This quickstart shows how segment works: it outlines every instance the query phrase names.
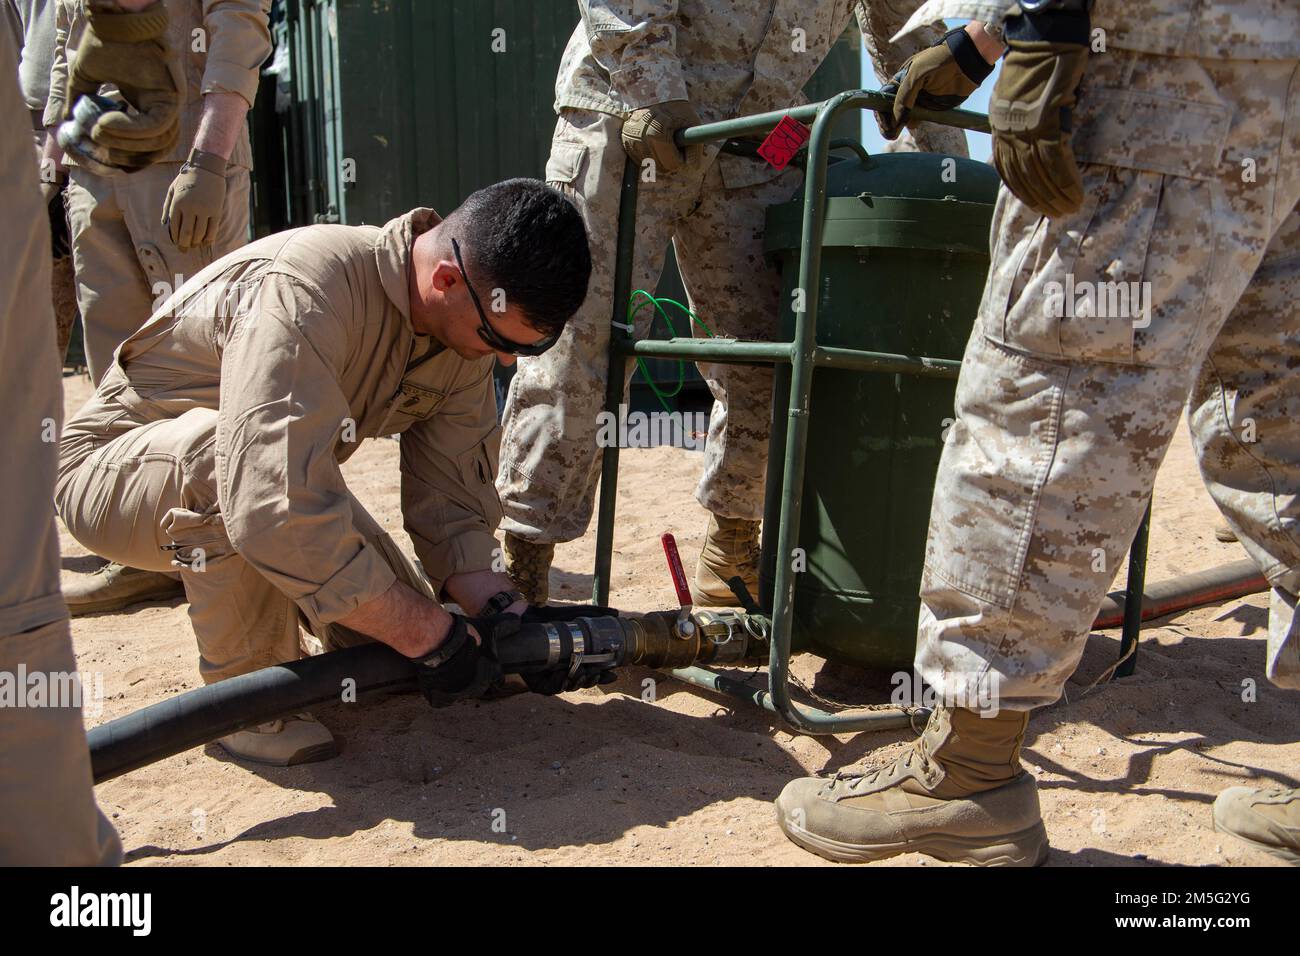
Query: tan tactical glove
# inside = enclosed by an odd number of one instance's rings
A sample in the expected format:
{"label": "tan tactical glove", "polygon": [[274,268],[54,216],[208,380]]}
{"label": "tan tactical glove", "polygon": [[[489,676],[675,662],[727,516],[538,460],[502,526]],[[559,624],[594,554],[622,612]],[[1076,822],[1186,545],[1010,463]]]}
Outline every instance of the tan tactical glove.
{"label": "tan tactical glove", "polygon": [[111,111],[97,119],[89,131],[89,137],[113,165],[142,166],[175,146],[179,133],[180,77],[178,60],[166,41],[168,16],[162,0],[139,12],[123,12],[106,0],[90,0],[87,6],[87,28],[70,67],[64,119],[70,119],[78,97],[96,93],[101,84],[114,84],[135,112]]}
{"label": "tan tactical glove", "polygon": [[1089,20],[1086,13],[1008,17],[1005,38],[1009,48],[990,101],[989,118],[993,133],[993,159],[998,172],[1011,192],[1040,215],[1059,218],[1077,211],[1083,200],[1082,178],[1071,147],[1072,110],[1089,55]]}
{"label": "tan tactical glove", "polygon": [[933,45],[913,55],[880,91],[895,95],[892,115],[876,112],[876,118],[882,134],[888,140],[896,140],[905,126],[909,126],[908,117],[913,106],[938,111],[954,109],[966,100],[994,69],[979,52],[974,41],[962,27],[949,32]]}
{"label": "tan tactical glove", "polygon": [[180,172],[170,186],[163,207],[162,224],[167,227],[172,241],[183,253],[194,247],[212,244],[216,239],[221,218],[226,190],[225,170],[228,162],[217,155],[196,149],[192,149]]}
{"label": "tan tactical glove", "polygon": [[700,116],[688,100],[675,100],[632,111],[622,126],[621,138],[626,154],[638,164],[649,158],[653,160],[660,171],[671,172],[681,167],[684,162],[694,162],[702,150],[699,146],[688,147],[685,158],[673,138],[677,130],[701,124]]}

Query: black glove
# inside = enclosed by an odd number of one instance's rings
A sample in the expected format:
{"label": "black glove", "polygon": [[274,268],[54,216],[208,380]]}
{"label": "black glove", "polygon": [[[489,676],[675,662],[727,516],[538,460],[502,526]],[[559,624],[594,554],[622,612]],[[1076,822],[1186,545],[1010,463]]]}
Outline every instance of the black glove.
{"label": "black glove", "polygon": [[[557,670],[521,675],[531,692],[547,695],[609,683],[617,679],[616,673],[605,664],[581,665],[571,677],[567,670]],[[592,605],[573,605],[569,606],[529,606],[521,617],[524,624],[560,623],[573,621],[579,618],[616,616],[620,613],[611,607]]]}
{"label": "black glove", "polygon": [[[462,699],[482,696],[503,674],[496,653],[497,640],[517,631],[521,622],[517,615],[503,614],[481,619],[471,619],[453,613],[451,628],[447,637],[435,650],[413,662],[420,665],[417,677],[421,692],[433,707],[443,707]],[[471,625],[482,641],[477,643],[469,632]]]}

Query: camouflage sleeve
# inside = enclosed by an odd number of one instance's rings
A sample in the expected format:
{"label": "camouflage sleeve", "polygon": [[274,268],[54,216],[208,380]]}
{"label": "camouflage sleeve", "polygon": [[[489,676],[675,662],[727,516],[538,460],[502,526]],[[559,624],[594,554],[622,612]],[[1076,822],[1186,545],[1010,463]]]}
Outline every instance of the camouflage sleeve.
{"label": "camouflage sleeve", "polygon": [[[884,84],[898,71],[909,57],[938,41],[945,31],[942,22],[922,23],[912,32],[896,37],[909,15],[917,5],[917,0],[855,0],[854,9],[872,65],[880,83]],[[921,123],[903,132],[901,137],[886,145],[885,152],[911,151],[916,150],[966,157],[970,154],[962,131],[930,123]]]}
{"label": "camouflage sleeve", "polygon": [[676,49],[677,0],[579,0],[580,11],[593,57],[609,75],[612,88],[624,109],[630,110],[668,101],[689,99]]}
{"label": "camouflage sleeve", "polygon": [[260,68],[271,52],[269,25],[270,0],[203,0],[203,22],[206,33],[206,56],[200,92],[237,92],[252,108],[258,85]]}
{"label": "camouflage sleeve", "polygon": [[895,35],[895,39],[936,21],[952,19],[981,21],[992,35],[1001,37],[1002,21],[1015,4],[1015,0],[925,0]]}
{"label": "camouflage sleeve", "polygon": [[937,41],[944,31],[941,23],[923,24],[896,42],[893,38],[902,28],[917,5],[917,0],[856,0],[855,13],[875,72],[881,83],[887,82],[901,67],[908,58]]}
{"label": "camouflage sleeve", "polygon": [[67,45],[70,21],[66,0],[57,0],[55,7],[55,37],[48,97],[42,122],[47,127],[56,125],[62,120],[67,92],[68,72]]}

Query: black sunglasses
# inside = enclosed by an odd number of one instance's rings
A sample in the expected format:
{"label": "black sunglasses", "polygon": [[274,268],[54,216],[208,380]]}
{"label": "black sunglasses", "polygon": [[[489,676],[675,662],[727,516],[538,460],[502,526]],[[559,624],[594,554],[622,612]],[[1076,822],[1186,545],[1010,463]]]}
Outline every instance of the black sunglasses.
{"label": "black sunglasses", "polygon": [[548,351],[556,342],[559,336],[549,336],[534,343],[526,344],[517,343],[500,335],[489,322],[478,297],[466,274],[459,245],[456,239],[452,237],[451,242],[460,273],[480,318],[480,327],[477,331],[481,339],[495,351],[520,356],[536,356]]}

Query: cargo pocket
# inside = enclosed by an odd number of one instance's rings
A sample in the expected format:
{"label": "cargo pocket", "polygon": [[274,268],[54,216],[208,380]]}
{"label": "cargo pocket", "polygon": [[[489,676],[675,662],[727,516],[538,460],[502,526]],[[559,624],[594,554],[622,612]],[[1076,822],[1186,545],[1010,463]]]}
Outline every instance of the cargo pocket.
{"label": "cargo pocket", "polygon": [[1004,609],[1013,606],[1043,492],[1055,454],[1063,392],[1069,369],[1059,364],[1035,360],[976,335],[967,351],[957,392],[957,419],[949,429],[933,495],[925,559],[926,573],[952,588]]}
{"label": "cargo pocket", "polygon": [[480,512],[492,530],[496,528],[502,516],[502,509],[495,482],[499,461],[499,446],[501,431],[497,426],[483,441],[464,452],[457,459],[458,467],[464,486],[473,493],[478,502]]}
{"label": "cargo pocket", "polygon": [[[985,301],[984,327],[1001,342],[1039,357],[1149,367],[1179,368],[1190,362],[1194,344],[1214,309],[1207,309],[1206,295],[1214,279],[1215,221],[1225,199],[1219,166],[1230,116],[1218,105],[1113,89],[1089,89],[1081,100],[1075,144],[1086,199],[1078,213],[1059,219],[1040,218],[1021,203],[999,202],[994,235],[994,267]],[[1193,135],[1194,127],[1206,131],[1203,137]]]}
{"label": "cargo pocket", "polygon": [[582,173],[589,147],[581,144],[561,142],[552,143],[545,170],[545,179],[548,185],[565,190],[574,190]]}
{"label": "cargo pocket", "polygon": [[206,571],[209,563],[219,562],[234,551],[225,528],[223,515],[219,512],[202,513],[183,508],[171,508],[161,521],[161,530],[171,543],[162,547],[170,555],[172,567],[178,570],[200,573]]}

